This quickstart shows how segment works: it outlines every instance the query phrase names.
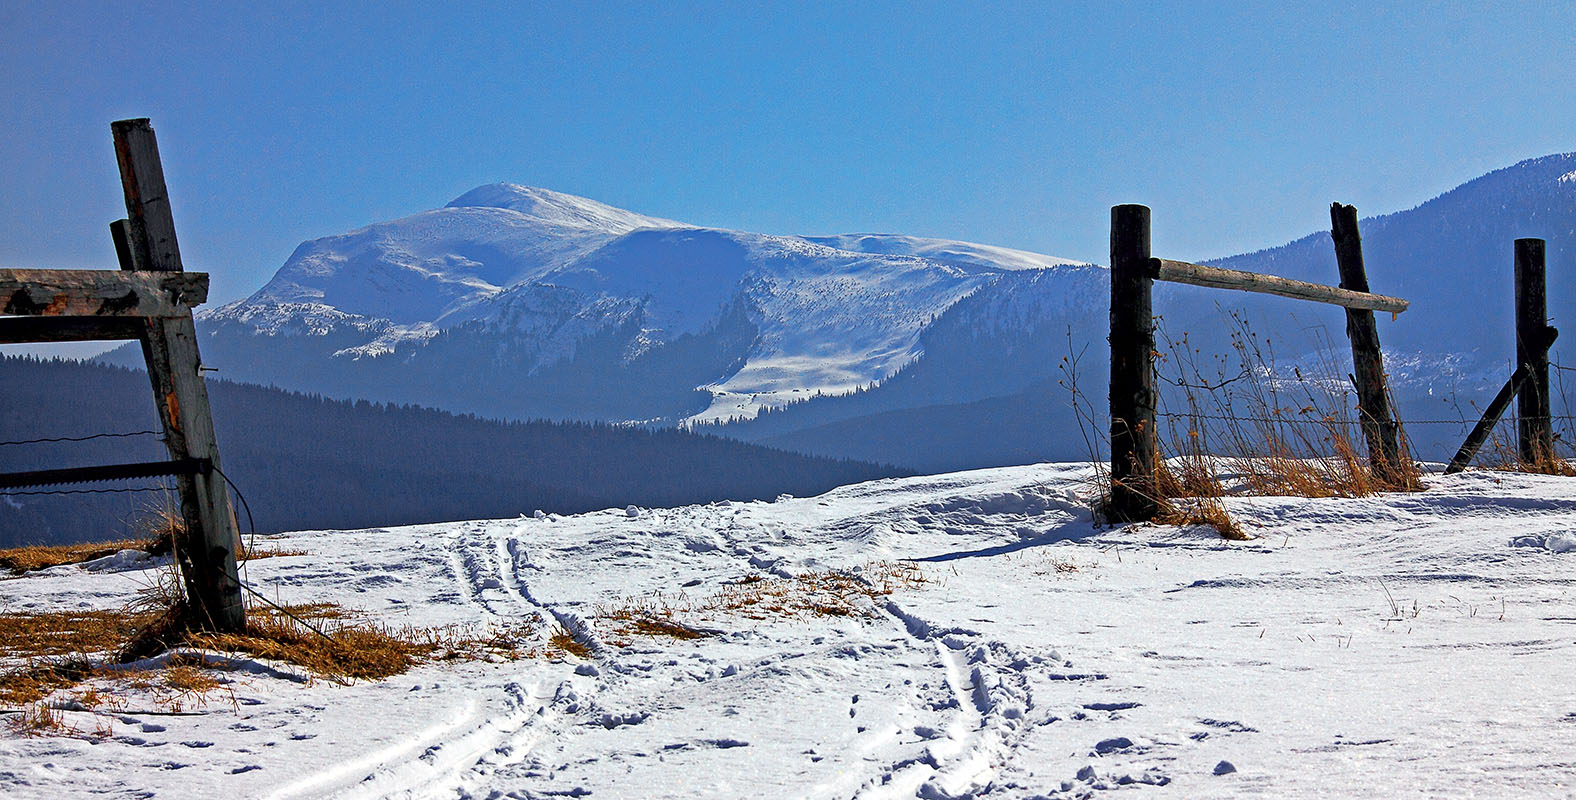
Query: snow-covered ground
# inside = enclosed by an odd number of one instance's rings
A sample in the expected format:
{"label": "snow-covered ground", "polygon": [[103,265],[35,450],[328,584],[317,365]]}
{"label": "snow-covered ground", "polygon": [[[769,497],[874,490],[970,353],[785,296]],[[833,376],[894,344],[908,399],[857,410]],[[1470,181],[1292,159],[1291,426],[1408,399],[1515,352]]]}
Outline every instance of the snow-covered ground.
{"label": "snow-covered ground", "polygon": [[[245,672],[226,675],[235,699],[211,700],[198,716],[114,715],[109,738],[0,738],[0,795],[8,797],[661,797],[1080,797],[1120,788],[1137,796],[1569,796],[1576,781],[1576,692],[1569,677],[1576,648],[1576,480],[1486,472],[1432,478],[1427,492],[1360,499],[1231,498],[1229,507],[1259,538],[1233,544],[1204,529],[1093,526],[1078,497],[1091,474],[1084,465],[1041,465],[865,483],[813,498],[357,531],[289,533],[279,543],[311,554],[252,562],[247,579],[288,602],[332,600],[416,625],[503,624],[533,617],[580,632],[595,650],[589,659],[434,664],[383,682],[342,686]],[[780,576],[913,558],[927,579],[876,600],[868,617],[746,615],[724,610],[679,617],[716,635],[692,641],[638,636],[622,648],[597,610],[661,590],[670,604],[704,600],[747,575]],[[11,610],[115,605],[149,580],[130,562],[119,571],[64,567],[0,583],[0,601]],[[76,712],[86,731],[102,724]]]}

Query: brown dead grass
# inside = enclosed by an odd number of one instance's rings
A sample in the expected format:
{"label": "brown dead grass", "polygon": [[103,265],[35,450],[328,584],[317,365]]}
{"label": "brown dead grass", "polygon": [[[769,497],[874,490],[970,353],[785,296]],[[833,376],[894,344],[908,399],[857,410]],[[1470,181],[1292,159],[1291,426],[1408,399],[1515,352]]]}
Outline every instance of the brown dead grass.
{"label": "brown dead grass", "polygon": [[[456,627],[436,628],[393,627],[368,620],[365,614],[328,602],[250,609],[246,629],[236,635],[193,631],[179,608],[158,610],[146,599],[125,609],[0,614],[0,659],[12,666],[0,671],[0,705],[19,711],[7,720],[12,728],[25,735],[82,733],[62,723],[61,705],[76,710],[119,709],[128,691],[151,693],[154,702],[170,711],[205,702],[210,693],[224,688],[225,660],[175,653],[153,669],[128,669],[125,664],[172,649],[189,648],[261,658],[297,665],[313,676],[337,682],[380,679],[399,674],[422,662],[455,659],[516,659],[536,654],[526,647],[534,628],[529,623],[482,633]],[[164,590],[155,586],[150,595],[159,596]]]}
{"label": "brown dead grass", "polygon": [[176,615],[168,615],[127,643],[120,654],[123,661],[147,654],[185,647],[240,654],[297,665],[317,676],[338,682],[381,679],[399,674],[424,661],[490,658],[517,659],[529,654],[526,644],[534,626],[526,623],[481,633],[459,627],[425,628],[386,625],[369,619],[362,613],[330,602],[250,608],[245,629],[237,633],[194,631]]}
{"label": "brown dead grass", "polygon": [[51,612],[23,612],[0,614],[0,657],[32,659],[79,654],[90,654],[115,651],[140,629],[151,623],[155,615],[144,612],[97,610]]}
{"label": "brown dead grass", "polygon": [[1036,574],[1049,575],[1049,574],[1066,575],[1080,573],[1087,567],[1091,567],[1095,564],[1081,564],[1073,559],[1049,556],[1043,559],[1035,570]]}
{"label": "brown dead grass", "polygon": [[[185,527],[180,520],[167,513],[161,513],[154,516],[150,533],[147,537],[75,544],[26,546],[0,550],[0,566],[19,574],[62,565],[83,563],[112,555],[123,550],[140,550],[156,556],[171,553],[172,543]],[[309,555],[308,551],[296,548],[272,547],[246,548],[244,543],[237,560],[243,561],[276,557]]]}
{"label": "brown dead grass", "polygon": [[[1494,470],[1569,477],[1576,477],[1576,464],[1556,452],[1544,453],[1530,462],[1522,458],[1517,440],[1518,434],[1513,423],[1497,429],[1490,441],[1486,452],[1481,458],[1482,466]],[[1509,427],[1509,434],[1503,431]],[[1557,439],[1556,448],[1560,444]]]}
{"label": "brown dead grass", "polygon": [[669,595],[659,592],[637,598],[627,598],[596,608],[595,619],[608,628],[608,641],[618,646],[628,646],[636,635],[689,640],[703,638],[715,633],[684,620],[688,618],[713,619],[734,617],[763,622],[815,617],[873,617],[877,600],[901,588],[912,588],[928,582],[919,568],[912,563],[883,561],[870,563],[856,571],[826,570],[808,572],[786,578],[750,573],[707,596],[693,598],[683,593]]}
{"label": "brown dead grass", "polygon": [[107,542],[49,546],[29,546],[0,550],[0,567],[4,567],[17,574],[68,564],[82,563],[105,557],[127,549],[149,551],[155,544],[155,538],[141,539],[126,539]]}
{"label": "brown dead grass", "polygon": [[295,548],[283,548],[279,547],[250,549],[243,548],[238,557],[239,561],[246,561],[276,557],[305,556],[311,554],[307,550]]}

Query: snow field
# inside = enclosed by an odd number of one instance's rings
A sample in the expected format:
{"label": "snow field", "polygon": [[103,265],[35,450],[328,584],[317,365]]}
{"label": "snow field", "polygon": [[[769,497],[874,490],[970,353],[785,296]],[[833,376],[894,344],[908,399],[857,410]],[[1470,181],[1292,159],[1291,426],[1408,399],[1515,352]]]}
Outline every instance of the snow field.
{"label": "snow field", "polygon": [[[539,618],[538,637],[564,627],[593,650],[589,659],[433,664],[376,684],[305,684],[253,670],[224,673],[235,701],[213,699],[195,716],[112,715],[108,738],[0,738],[0,793],[8,797],[185,797],[221,791],[232,797],[1090,797],[1113,788],[1174,797],[1561,796],[1576,780],[1576,698],[1565,680],[1576,639],[1568,542],[1576,532],[1576,483],[1560,478],[1479,472],[1431,480],[1428,492],[1360,499],[1227,498],[1228,508],[1258,539],[1233,544],[1204,529],[1094,526],[1078,500],[1092,474],[1084,465],[1040,465],[864,483],[814,497],[665,509],[620,508],[570,517],[550,515],[383,530],[287,533],[279,542],[311,554],[249,563],[249,580],[288,601],[335,601],[397,623],[499,625]],[[868,616],[785,615],[758,620],[726,609],[678,613],[678,620],[713,635],[698,640],[636,635],[619,647],[602,612],[611,605],[653,598],[705,600],[754,573],[769,581],[827,569],[852,570],[912,559],[926,579],[874,599]],[[0,581],[0,603],[12,610],[115,605],[147,581],[146,564],[127,560]]]}

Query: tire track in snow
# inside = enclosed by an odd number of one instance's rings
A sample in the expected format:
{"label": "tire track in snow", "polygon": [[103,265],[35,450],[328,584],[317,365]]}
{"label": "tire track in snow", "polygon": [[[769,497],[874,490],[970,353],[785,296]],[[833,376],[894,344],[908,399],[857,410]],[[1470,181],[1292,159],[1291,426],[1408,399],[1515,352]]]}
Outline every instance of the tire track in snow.
{"label": "tire track in snow", "polygon": [[494,714],[482,709],[474,698],[453,716],[363,757],[305,777],[266,795],[267,800],[288,800],[331,797],[340,800],[356,800],[391,797],[410,798],[453,794],[460,772],[476,771],[478,766],[523,759],[540,734],[523,738],[518,732],[554,718],[550,700],[540,693],[540,683],[526,690],[511,682],[504,687],[509,697],[505,714]]}
{"label": "tire track in snow", "polygon": [[[308,793],[280,797],[330,796],[352,800],[387,798],[464,797],[489,792],[490,777],[529,758],[544,737],[563,735],[569,719],[585,705],[581,698],[592,683],[583,677],[569,677],[547,689],[540,682],[523,692],[515,682],[504,685],[508,698],[503,714],[483,715],[472,706],[470,718],[438,726],[422,736],[326,775],[313,778],[303,787]],[[500,536],[483,527],[474,527],[446,541],[451,568],[464,599],[491,617],[515,621],[542,620],[550,616],[580,636],[585,632],[570,627],[578,619],[534,598],[519,571],[525,556],[513,535]],[[332,792],[335,781],[362,774],[357,785]]]}
{"label": "tire track in snow", "polygon": [[1028,712],[1034,707],[1024,668],[1029,664],[1003,642],[983,639],[977,632],[956,628],[938,629],[888,600],[882,610],[916,642],[934,649],[937,668],[942,672],[952,712],[943,737],[933,740],[919,757],[891,764],[864,785],[854,797],[881,800],[887,798],[971,798],[991,793],[999,770],[1029,731]]}

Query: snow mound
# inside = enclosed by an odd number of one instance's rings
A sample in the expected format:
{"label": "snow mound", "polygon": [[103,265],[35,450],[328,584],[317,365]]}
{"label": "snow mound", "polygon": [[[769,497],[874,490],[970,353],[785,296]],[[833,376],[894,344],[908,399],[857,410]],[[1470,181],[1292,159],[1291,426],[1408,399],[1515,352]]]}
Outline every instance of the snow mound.
{"label": "snow mound", "polygon": [[1576,532],[1567,531],[1544,534],[1518,536],[1510,540],[1509,544],[1513,547],[1527,547],[1547,550],[1554,553],[1565,553],[1576,552]]}

